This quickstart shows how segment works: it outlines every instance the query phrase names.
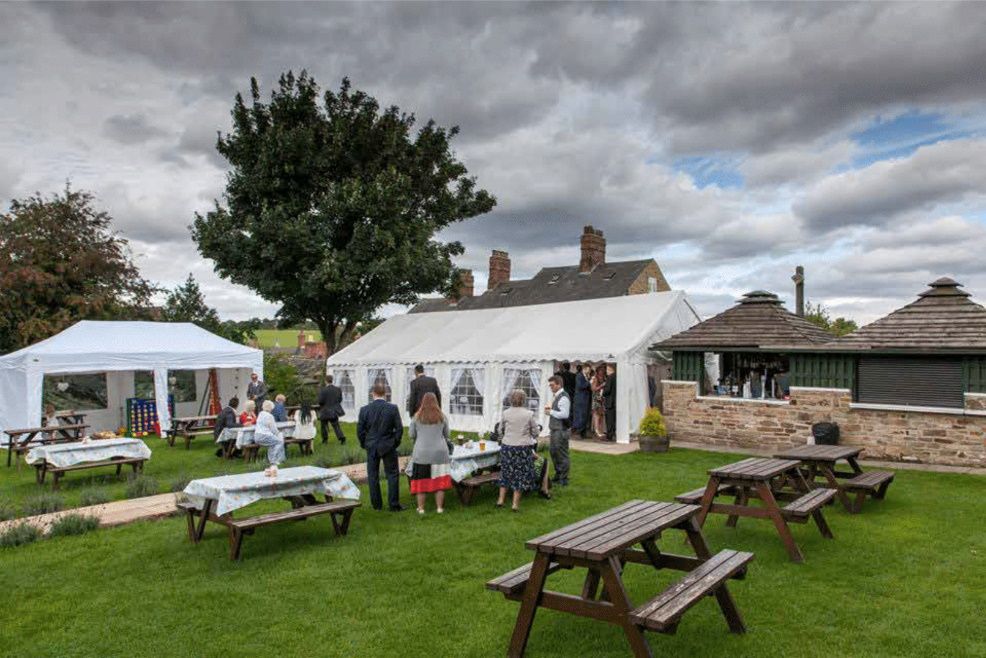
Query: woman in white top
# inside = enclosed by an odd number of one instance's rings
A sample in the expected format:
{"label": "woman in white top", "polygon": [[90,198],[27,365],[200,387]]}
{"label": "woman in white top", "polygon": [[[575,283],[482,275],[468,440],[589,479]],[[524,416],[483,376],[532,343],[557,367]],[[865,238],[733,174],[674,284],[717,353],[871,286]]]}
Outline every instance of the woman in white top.
{"label": "woman in white top", "polygon": [[309,440],[313,440],[316,435],[316,423],[317,419],[316,415],[312,412],[309,402],[302,402],[301,406],[294,414],[293,419],[295,423],[294,438]]}
{"label": "woman in white top", "polygon": [[267,455],[269,464],[274,465],[279,464],[285,460],[285,451],[283,438],[276,424],[272,411],[274,407],[274,402],[270,400],[265,400],[262,406],[262,410],[257,417],[254,435],[254,442],[259,445],[268,447]]}

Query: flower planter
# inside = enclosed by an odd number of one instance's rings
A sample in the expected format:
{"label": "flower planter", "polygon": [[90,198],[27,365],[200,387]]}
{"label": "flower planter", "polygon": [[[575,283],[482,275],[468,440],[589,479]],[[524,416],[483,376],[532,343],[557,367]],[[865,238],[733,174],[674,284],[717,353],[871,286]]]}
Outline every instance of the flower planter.
{"label": "flower planter", "polygon": [[638,436],[639,447],[642,452],[652,452],[661,453],[669,451],[669,438],[666,436],[643,436]]}

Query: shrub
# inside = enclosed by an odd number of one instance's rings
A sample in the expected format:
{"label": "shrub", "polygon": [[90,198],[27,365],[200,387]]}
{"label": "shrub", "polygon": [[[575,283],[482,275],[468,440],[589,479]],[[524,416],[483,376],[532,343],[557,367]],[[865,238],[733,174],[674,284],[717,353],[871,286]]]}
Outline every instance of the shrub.
{"label": "shrub", "polygon": [[17,517],[17,511],[15,505],[10,501],[6,499],[0,499],[0,521],[6,521]]}
{"label": "shrub", "polygon": [[15,547],[31,543],[41,538],[42,534],[40,530],[35,526],[25,522],[21,522],[8,528],[0,534],[0,547]]}
{"label": "shrub", "polygon": [[30,516],[59,511],[64,508],[64,500],[62,496],[53,492],[44,492],[26,499],[23,506],[24,516]]}
{"label": "shrub", "polygon": [[192,476],[182,471],[171,480],[169,484],[169,491],[173,493],[179,493],[183,491],[191,480],[194,479]]}
{"label": "shrub", "polygon": [[126,489],[126,498],[139,498],[157,494],[158,490],[158,483],[154,478],[141,474],[137,475],[131,474],[128,478]]}
{"label": "shrub", "polygon": [[329,456],[324,454],[320,454],[315,458],[314,465],[321,468],[330,468],[334,466],[333,460]]}
{"label": "shrub", "polygon": [[110,499],[108,492],[104,489],[99,487],[88,487],[90,488],[83,489],[80,495],[80,506],[84,507],[89,506],[107,503]]}
{"label": "shrub", "polygon": [[659,410],[655,408],[650,408],[645,413],[640,422],[638,433],[639,436],[647,436],[662,437],[666,436],[667,432],[663,416]]}
{"label": "shrub", "polygon": [[84,534],[99,527],[100,523],[99,518],[93,515],[86,515],[75,513],[70,513],[62,516],[53,523],[49,529],[48,534],[49,537],[67,536]]}

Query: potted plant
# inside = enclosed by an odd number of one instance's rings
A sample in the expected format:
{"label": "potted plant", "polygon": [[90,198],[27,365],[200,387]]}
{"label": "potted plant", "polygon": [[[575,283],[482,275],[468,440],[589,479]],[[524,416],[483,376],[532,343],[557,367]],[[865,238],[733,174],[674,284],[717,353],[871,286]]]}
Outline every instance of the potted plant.
{"label": "potted plant", "polygon": [[638,431],[638,439],[641,451],[650,452],[667,452],[669,448],[669,441],[663,416],[659,410],[655,408],[649,408],[641,419]]}

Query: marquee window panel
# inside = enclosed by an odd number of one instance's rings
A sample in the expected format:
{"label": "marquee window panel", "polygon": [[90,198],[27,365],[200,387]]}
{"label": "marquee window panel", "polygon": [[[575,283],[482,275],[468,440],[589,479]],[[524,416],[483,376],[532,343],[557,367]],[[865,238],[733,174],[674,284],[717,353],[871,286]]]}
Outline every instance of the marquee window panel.
{"label": "marquee window panel", "polygon": [[43,381],[43,401],[44,405],[51,404],[58,410],[100,410],[108,408],[107,378],[105,373],[96,373],[92,374],[54,375],[45,375]]}
{"label": "marquee window panel", "polygon": [[346,411],[351,413],[355,411],[356,405],[356,391],[354,381],[354,372],[351,370],[338,370],[334,372],[334,382],[340,389],[342,393],[342,406]]}
{"label": "marquee window panel", "polygon": [[458,415],[482,416],[483,412],[485,376],[485,370],[481,368],[455,368],[452,372],[452,384],[450,392],[450,413]]}
{"label": "marquee window panel", "polygon": [[526,408],[538,413],[540,406],[540,379],[541,373],[540,369],[525,369],[505,368],[503,378],[504,388],[502,402],[502,407],[506,410],[510,405],[509,397],[512,391],[518,389],[523,391],[527,395]]}
{"label": "marquee window panel", "polygon": [[367,379],[368,383],[367,398],[368,402],[373,401],[372,389],[379,383],[384,385],[386,392],[385,398],[389,403],[392,399],[392,392],[390,378],[390,371],[386,369],[369,369]]}

